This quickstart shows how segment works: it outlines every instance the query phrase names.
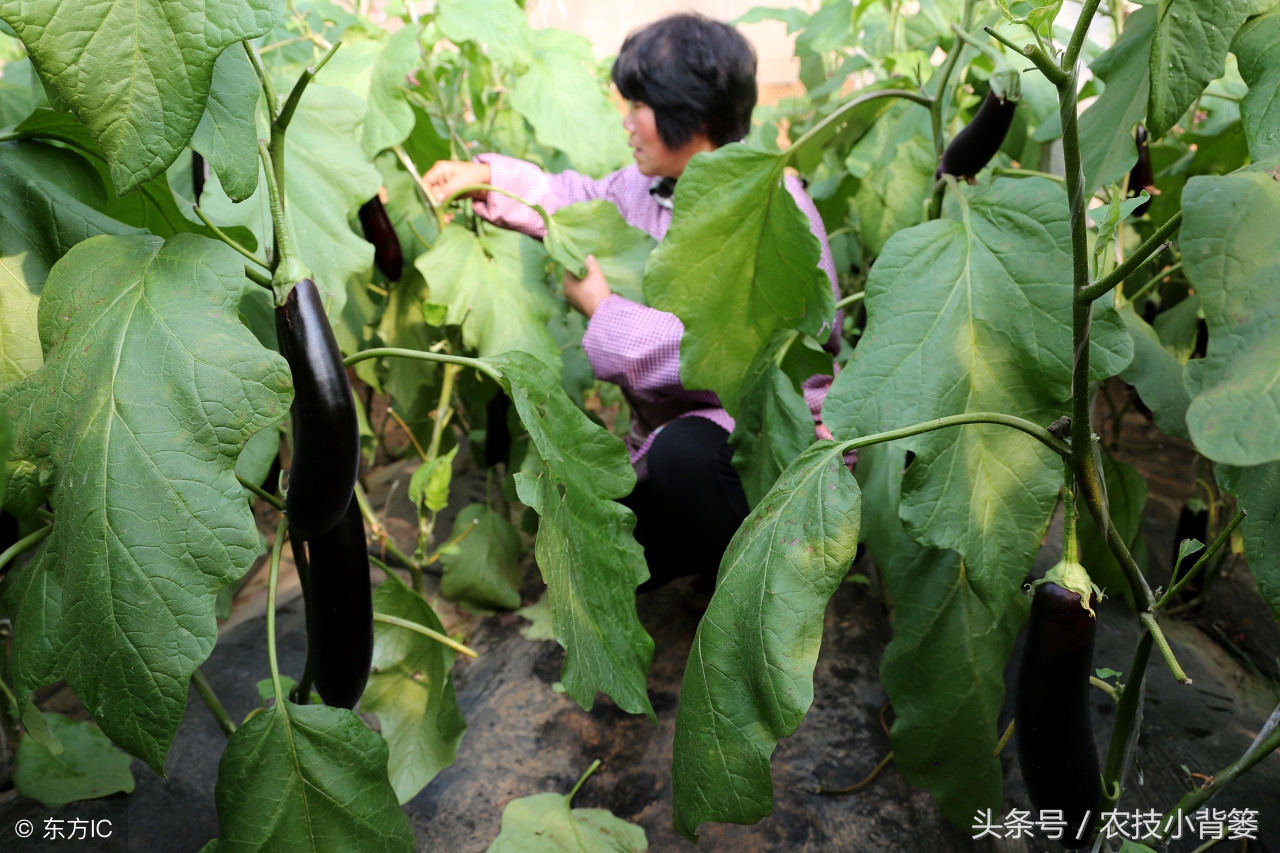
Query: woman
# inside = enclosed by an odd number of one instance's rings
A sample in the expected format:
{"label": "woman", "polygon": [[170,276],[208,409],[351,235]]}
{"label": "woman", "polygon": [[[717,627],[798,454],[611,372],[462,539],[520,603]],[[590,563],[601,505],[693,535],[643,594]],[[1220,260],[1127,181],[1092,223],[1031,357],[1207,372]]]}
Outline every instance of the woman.
{"label": "woman", "polygon": [[[621,501],[637,514],[635,537],[643,546],[651,577],[642,590],[690,573],[714,580],[724,550],[749,510],[740,479],[731,464],[733,450],[727,442],[735,424],[712,392],[684,389],[679,379],[679,353],[684,327],[676,315],[644,306],[612,293],[594,258],[587,258],[585,278],[565,275],[564,292],[571,306],[589,318],[582,344],[597,378],[620,385],[631,407],[633,420],[627,443],[639,479],[632,493]],[[735,29],[700,16],[683,14],[660,19],[626,37],[611,76],[630,108],[623,121],[636,163],[598,181],[570,171],[549,176],[531,163],[495,154],[481,154],[472,162],[440,161],[424,177],[433,194],[442,199],[468,186],[487,183],[544,207],[550,213],[571,203],[604,198],[616,205],[625,220],[661,241],[671,222],[674,185],[692,157],[746,137],[756,97],[754,49]],[[487,221],[540,238],[546,235],[542,219],[530,208],[499,193],[473,192],[474,210]],[[839,291],[822,221],[797,178],[787,177],[787,187],[821,243],[820,267]],[[804,385],[819,437],[829,437],[817,417],[831,377],[818,375]],[[826,346],[839,351],[838,317]]]}

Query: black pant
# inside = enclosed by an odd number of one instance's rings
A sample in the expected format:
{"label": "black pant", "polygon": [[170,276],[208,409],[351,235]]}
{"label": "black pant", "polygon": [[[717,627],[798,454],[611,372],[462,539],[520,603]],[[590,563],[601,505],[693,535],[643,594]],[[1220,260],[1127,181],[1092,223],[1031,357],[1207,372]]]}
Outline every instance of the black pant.
{"label": "black pant", "polygon": [[714,581],[727,544],[750,510],[739,476],[731,464],[733,450],[728,443],[729,434],[713,422],[697,416],[672,420],[662,429],[647,452],[648,479],[637,484],[632,493],[620,501],[637,515],[635,538],[643,546],[651,578],[638,588],[642,591],[657,588],[678,577],[697,574]]}

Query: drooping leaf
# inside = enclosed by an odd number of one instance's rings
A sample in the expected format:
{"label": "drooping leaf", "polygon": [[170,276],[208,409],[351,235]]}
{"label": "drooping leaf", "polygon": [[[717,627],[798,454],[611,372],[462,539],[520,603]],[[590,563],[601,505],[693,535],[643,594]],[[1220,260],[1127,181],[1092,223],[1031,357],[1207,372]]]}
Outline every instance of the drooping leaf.
{"label": "drooping leaf", "polygon": [[1250,568],[1261,592],[1276,618],[1280,620],[1280,542],[1274,534],[1280,522],[1280,461],[1264,465],[1245,468],[1218,465],[1215,470],[1223,487],[1238,498],[1240,506],[1248,513],[1240,528]]}
{"label": "drooping leaf", "polygon": [[0,385],[17,382],[38,368],[43,359],[35,321],[42,289],[51,266],[77,242],[98,234],[129,234],[137,231],[98,212],[64,189],[58,173],[66,173],[69,178],[97,180],[90,171],[86,176],[80,157],[38,143],[12,143],[0,146]]}
{"label": "drooping leaf", "polygon": [[1238,58],[1239,70],[1249,89],[1240,106],[1251,157],[1257,163],[1280,153],[1280,8],[1245,24],[1237,34],[1231,48]]}
{"label": "drooping leaf", "polygon": [[0,16],[13,27],[25,44],[48,91],[89,129],[108,158],[116,191],[122,195],[163,174],[189,140],[206,108],[216,61],[225,48],[241,40],[265,34],[284,10],[284,0],[197,0],[172,4],[157,0],[117,0],[88,4],[67,4],[57,0],[0,0]]}
{"label": "drooping leaf", "polygon": [[487,612],[493,609],[514,610],[520,606],[521,599],[519,590],[522,578],[519,562],[522,546],[519,530],[506,519],[483,504],[470,504],[459,512],[454,523],[455,537],[474,523],[474,528],[457,546],[457,553],[443,555],[440,560],[444,568],[440,589],[443,595],[474,611]]}
{"label": "drooping leaf", "polygon": [[[866,285],[867,328],[851,361],[834,381],[822,417],[837,438],[868,435],[962,412],[990,411],[1016,415],[1046,426],[1065,412],[1073,363],[1071,329],[1072,292],[1067,201],[1060,187],[1042,179],[1000,179],[970,194],[952,195],[946,217],[895,234],[874,266]],[[928,433],[903,442],[917,454],[903,485],[901,515],[909,534],[923,546],[960,552],[966,560],[969,581],[994,610],[1002,592],[1020,582],[1039,547],[1061,483],[1061,461],[1031,437],[1003,426],[971,425]],[[1132,343],[1115,311],[1103,299],[1094,305],[1090,373],[1096,381],[1122,370],[1132,356]]]}
{"label": "drooping leaf", "polygon": [[510,93],[510,105],[532,125],[539,144],[564,151],[575,170],[598,177],[625,165],[629,151],[617,109],[609,100],[594,75],[595,58],[589,41],[578,34],[552,28],[534,30],[533,51],[528,70],[521,74]]}
{"label": "drooping leaf", "polygon": [[[1146,480],[1140,472],[1131,465],[1104,453],[1102,459],[1103,484],[1109,516],[1115,528],[1144,573],[1147,566],[1147,551],[1142,535],[1142,520],[1147,501],[1148,492]],[[1077,533],[1079,544],[1080,561],[1087,569],[1091,580],[1110,597],[1122,596],[1133,606],[1132,592],[1123,569],[1114,555],[1088,509],[1080,502]]]}
{"label": "drooping leaf", "polygon": [[499,835],[487,849],[486,853],[640,853],[648,849],[647,836],[642,828],[618,818],[607,810],[595,808],[571,808],[571,802],[581,784],[581,779],[570,794],[543,793],[512,800],[504,807]]}
{"label": "drooping leaf", "polygon": [[549,364],[558,364],[559,349],[546,326],[556,306],[542,281],[545,252],[537,240],[509,231],[494,229],[479,237],[457,223],[448,225],[430,250],[414,263],[427,280],[431,302],[448,305],[447,322],[462,328],[464,342],[484,357],[515,350],[532,354]]}
{"label": "drooping leaf", "polygon": [[1134,350],[1133,360],[1119,376],[1136,388],[1142,401],[1152,412],[1157,426],[1168,435],[1186,439],[1190,438],[1186,424],[1186,413],[1190,400],[1183,379],[1184,365],[1163,346],[1152,327],[1136,314],[1131,302],[1118,310],[1133,340]]}
{"label": "drooping leaf", "polygon": [[1222,75],[1226,58],[1233,38],[1246,18],[1245,5],[1237,0],[1160,0],[1149,60],[1151,86],[1147,111],[1148,129],[1153,139],[1159,139],[1173,127],[1210,82]]}
{"label": "drooping leaf", "polygon": [[826,604],[848,572],[857,548],[861,492],[833,442],[820,442],[797,458],[736,532],[721,563],[716,590],[694,638],[681,688],[673,751],[673,818],[676,831],[692,841],[703,822],[754,823],[771,813],[773,791],[768,760],[779,739],[793,734],[813,701],[813,680]]}
{"label": "drooping leaf", "polygon": [[[370,159],[381,151],[403,142],[413,130],[415,122],[413,111],[406,98],[406,76],[413,72],[420,60],[415,27],[406,26],[382,41],[345,41],[343,48],[328,62],[326,79],[335,80],[365,101],[368,107],[358,136],[365,154]],[[429,164],[418,164],[424,169]]]}
{"label": "drooping leaf", "polygon": [[44,713],[42,717],[54,737],[63,747],[62,753],[55,755],[33,737],[24,737],[18,743],[13,781],[15,790],[23,796],[34,799],[48,806],[101,798],[120,792],[131,793],[135,786],[129,756],[119,750],[90,722],[77,721],[55,713]]}
{"label": "drooping leaf", "polygon": [[1241,466],[1257,465],[1280,459],[1280,433],[1275,427],[1280,407],[1280,348],[1276,347],[1275,325],[1280,318],[1280,236],[1271,225],[1280,214],[1280,167],[1262,164],[1232,175],[1193,177],[1183,191],[1184,220],[1180,239],[1185,272],[1199,299],[1210,335],[1199,388],[1186,412],[1187,427],[1198,450],[1213,460]]}
{"label": "drooping leaf", "polygon": [[43,548],[15,579],[5,598],[16,625],[13,673],[21,696],[64,676],[110,738],[159,771],[185,707],[189,675],[209,654],[217,637],[213,601],[219,588],[243,576],[257,555],[259,543],[252,513],[232,470],[247,437],[282,418],[291,400],[288,368],[281,357],[263,348],[237,318],[237,310],[245,284],[240,257],[224,245],[189,234],[165,240],[149,236],[96,236],[77,245],[51,270],[40,305],[40,335],[46,363],[22,383],[0,393],[0,401],[15,424],[16,456],[37,466],[58,520]]}
{"label": "drooping leaf", "polygon": [[[466,726],[456,699],[450,671],[456,652],[432,639],[404,628],[379,622],[374,627],[373,671],[361,701],[361,711],[377,714],[390,751],[388,772],[399,803],[408,802],[442,770],[452,765]],[[429,604],[392,572],[374,594],[374,611],[414,622],[442,633],[447,633]]]}
{"label": "drooping leaf", "polygon": [[[632,301],[645,305],[642,284],[646,262],[657,242],[645,232],[626,223],[615,205],[605,199],[563,206],[549,217],[561,243],[574,253],[573,257],[579,264],[589,254],[595,257],[612,291]],[[556,256],[548,239],[547,246],[557,260],[568,268],[566,260]]]}
{"label": "drooping leaf", "polygon": [[320,705],[299,706],[284,700],[243,724],[230,738],[221,759],[215,793],[221,836],[203,849],[212,853],[271,850],[275,853],[344,853],[357,850],[413,852],[414,836],[387,777],[388,743],[369,729],[350,710]]}
{"label": "drooping leaf", "polygon": [[241,201],[250,197],[257,189],[259,173],[258,135],[255,121],[257,101],[261,86],[245,51],[238,44],[222,53],[214,68],[211,90],[206,108],[191,138],[190,146],[205,157],[229,197],[234,201]]}
{"label": "drooping leaf", "polygon": [[774,332],[774,339],[757,358],[746,381],[741,409],[729,442],[734,448],[733,465],[739,473],[750,505],[754,507],[768,493],[779,476],[815,439],[813,417],[801,393],[777,363],[780,348],[787,345],[790,333]]}
{"label": "drooping leaf", "polygon": [[643,286],[648,305],[677,314],[687,330],[681,345],[681,379],[686,388],[713,390],[730,413],[736,412],[748,369],[776,329],[798,329],[815,336],[835,312],[830,281],[818,267],[819,243],[783,182],[785,158],[736,143],[693,157],[677,185],[673,219],[667,235],[651,255]]}
{"label": "drooping leaf", "polygon": [[1107,83],[1104,92],[1080,117],[1078,126],[1081,161],[1086,180],[1085,189],[1088,193],[1102,186],[1120,182],[1137,161],[1137,151],[1132,134],[1133,127],[1145,116],[1150,89],[1149,59],[1156,27],[1157,9],[1146,8],[1137,10],[1127,17],[1121,38],[1091,64],[1092,73]]}
{"label": "drooping leaf", "polygon": [[437,6],[435,23],[443,34],[454,43],[473,42],[484,45],[495,59],[512,69],[528,65],[532,59],[534,35],[522,7],[513,0],[440,0]]}
{"label": "drooping leaf", "polygon": [[[383,180],[358,143],[358,130],[366,112],[364,102],[347,90],[313,83],[307,88],[287,132],[285,147],[286,174],[285,187],[287,211],[301,257],[324,297],[340,345],[348,352],[357,348],[358,334],[367,319],[348,298],[348,290],[363,290],[369,281],[374,248],[348,224],[358,207],[377,194]],[[260,178],[257,193],[242,203],[232,204],[216,179],[207,182],[201,206],[217,224],[232,223],[248,227],[262,245],[270,244],[270,217],[265,201],[265,182]]]}
{"label": "drooping leaf", "polygon": [[586,710],[592,707],[597,690],[606,693],[623,711],[655,717],[646,692],[647,673],[654,644],[638,620],[634,589],[649,576],[641,548],[633,536],[634,514],[615,500],[632,492],[636,477],[622,441],[591,421],[568,398],[554,373],[537,359],[518,351],[485,360],[497,370],[531,440],[532,472],[516,474],[518,497],[541,516],[534,553],[547,585],[557,639],[567,652],[561,675],[567,694]]}

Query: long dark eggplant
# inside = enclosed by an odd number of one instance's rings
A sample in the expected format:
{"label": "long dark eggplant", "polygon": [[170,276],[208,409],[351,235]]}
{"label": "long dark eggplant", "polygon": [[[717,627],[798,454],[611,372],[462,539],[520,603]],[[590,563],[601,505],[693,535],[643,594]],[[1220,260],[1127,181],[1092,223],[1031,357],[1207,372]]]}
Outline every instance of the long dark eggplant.
{"label": "long dark eggplant", "polygon": [[[1128,196],[1133,197],[1138,196],[1144,188],[1153,196],[1155,191],[1153,168],[1151,163],[1148,142],[1148,133],[1144,125],[1138,123],[1135,133],[1135,140],[1138,156],[1138,160],[1130,172],[1128,184]],[[1144,215],[1152,203],[1150,198],[1135,208],[1132,215],[1138,217]]]}
{"label": "long dark eggplant", "polygon": [[935,181],[947,173],[959,179],[970,179],[985,167],[1000,149],[1011,125],[1019,102],[1011,97],[1002,97],[993,89],[989,91],[975,116],[951,141],[945,149],[935,175]]}
{"label": "long dark eggplant", "polygon": [[1026,644],[1019,672],[1016,696],[1016,734],[1018,758],[1030,800],[1043,818],[1048,810],[1060,811],[1066,826],[1060,842],[1071,850],[1088,845],[1103,802],[1099,764],[1092,731],[1089,696],[1096,623],[1093,607],[1097,600],[1090,592],[1088,602],[1080,592],[1058,585],[1052,573],[1035,587],[1027,631]]}
{"label": "long dark eggplant", "polygon": [[357,704],[367,684],[373,652],[373,612],[369,562],[363,518],[354,495],[350,492],[348,506],[336,527],[307,543],[309,578],[305,588],[309,663],[315,687],[326,704],[351,709]]}
{"label": "long dark eggplant", "polygon": [[291,367],[295,394],[292,410],[293,452],[285,504],[293,537],[309,541],[333,528],[346,512],[358,473],[360,454],[357,414],[350,384],[337,344],[314,281],[304,278],[291,289],[284,305],[276,308],[276,323],[279,348]]}
{"label": "long dark eggplant", "polygon": [[500,463],[507,464],[509,460],[512,441],[507,419],[511,403],[510,397],[500,388],[486,404],[486,426],[484,442],[484,456],[485,466],[491,468]]}
{"label": "long dark eggplant", "polygon": [[191,168],[192,172],[193,195],[194,201],[198,204],[202,195],[203,189],[209,178],[209,167],[207,161],[200,153],[193,151]]}
{"label": "long dark eggplant", "polygon": [[403,253],[397,234],[379,195],[371,199],[359,208],[359,218],[365,239],[375,247],[375,265],[387,279],[394,282],[400,279],[403,268]]}

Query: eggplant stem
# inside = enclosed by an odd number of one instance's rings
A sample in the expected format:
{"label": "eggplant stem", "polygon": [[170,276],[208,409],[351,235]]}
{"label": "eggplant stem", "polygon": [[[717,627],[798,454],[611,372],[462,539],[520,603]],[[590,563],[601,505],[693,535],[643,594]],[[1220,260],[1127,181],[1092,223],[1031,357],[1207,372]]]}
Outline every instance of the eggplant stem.
{"label": "eggplant stem", "polygon": [[478,652],[463,644],[443,634],[421,624],[387,614],[374,612],[374,621],[384,623],[416,632],[452,649],[473,658],[478,658]]}
{"label": "eggplant stem", "polygon": [[816,794],[827,796],[841,796],[856,793],[868,787],[893,759],[894,753],[890,750],[867,776],[858,782],[846,787],[838,788],[825,788],[820,786],[814,790]]}

